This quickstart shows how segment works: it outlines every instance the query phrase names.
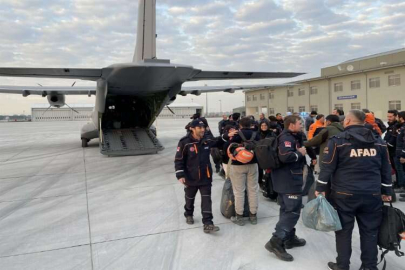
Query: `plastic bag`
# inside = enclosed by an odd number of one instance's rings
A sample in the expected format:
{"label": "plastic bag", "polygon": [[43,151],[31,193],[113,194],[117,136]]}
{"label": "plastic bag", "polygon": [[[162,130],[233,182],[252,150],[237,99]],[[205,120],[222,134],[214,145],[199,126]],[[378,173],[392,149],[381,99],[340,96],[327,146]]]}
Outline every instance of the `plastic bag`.
{"label": "plastic bag", "polygon": [[305,205],[302,214],[302,218],[303,222],[306,227],[320,231],[326,231],[324,232],[334,231],[338,231],[342,229],[342,226],[337,212],[329,203],[324,196],[320,195],[316,199],[311,201]]}

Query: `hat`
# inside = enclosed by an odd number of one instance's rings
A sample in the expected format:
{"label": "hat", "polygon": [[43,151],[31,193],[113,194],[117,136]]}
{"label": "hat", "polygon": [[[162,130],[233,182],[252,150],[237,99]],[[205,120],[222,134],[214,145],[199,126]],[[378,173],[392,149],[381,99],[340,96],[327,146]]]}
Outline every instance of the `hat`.
{"label": "hat", "polygon": [[197,119],[201,117],[200,113],[198,113],[194,114],[194,115],[189,118],[191,119]]}
{"label": "hat", "polygon": [[191,129],[192,128],[199,127],[205,127],[205,126],[204,122],[199,119],[197,119],[193,120],[190,124]]}

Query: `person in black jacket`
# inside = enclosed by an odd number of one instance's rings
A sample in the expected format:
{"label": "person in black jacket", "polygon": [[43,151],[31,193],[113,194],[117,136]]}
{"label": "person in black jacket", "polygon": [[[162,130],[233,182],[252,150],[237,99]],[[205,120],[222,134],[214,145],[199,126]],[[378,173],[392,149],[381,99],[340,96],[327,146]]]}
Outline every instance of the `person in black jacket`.
{"label": "person in black jacket", "polygon": [[391,169],[387,147],[381,138],[374,136],[371,130],[364,127],[365,115],[361,110],[351,110],[344,120],[345,130],[330,139],[327,146],[324,150],[323,166],[317,181],[316,196],[322,193],[324,197],[329,180],[332,178],[332,190],[330,201],[338,213],[342,226],[342,230],[336,232],[337,263],[329,262],[328,267],[332,270],[348,270],[350,266],[350,260],[352,248],[352,232],[356,218],[360,233],[362,269],[373,270],[378,270],[377,265],[378,248],[377,250],[378,230],[382,220],[382,200],[391,201],[392,188]]}
{"label": "person in black jacket", "polygon": [[398,174],[397,181],[397,187],[394,191],[400,193],[405,193],[405,174],[403,166],[403,162],[404,160],[401,161],[401,156],[402,158],[405,152],[405,111],[403,111],[398,113],[398,118],[399,122],[398,127],[398,133],[396,143],[396,149],[394,161],[395,163],[395,167]]}
{"label": "person in black jacket", "polygon": [[269,127],[273,132],[277,136],[279,136],[281,133],[283,129],[279,124],[276,117],[274,116],[269,116],[269,118],[270,122]]}
{"label": "person in black jacket", "polygon": [[223,115],[223,119],[218,123],[218,130],[220,135],[222,135],[225,127],[224,124],[227,120],[228,121],[231,116],[227,117],[229,116]]}
{"label": "person in black jacket", "polygon": [[304,246],[306,241],[297,237],[295,233],[295,227],[299,219],[302,205],[303,168],[306,161],[305,155],[307,154],[305,147],[303,147],[302,125],[299,116],[290,115],[284,119],[284,130],[278,138],[278,153],[281,165],[278,169],[273,169],[271,174],[274,190],[279,193],[280,212],[280,216],[272,238],[266,243],[265,248],[276,255],[280,259],[286,261],[293,261],[293,256],[287,253],[285,249],[296,247]]}
{"label": "person in black jacket", "polygon": [[194,119],[190,125],[190,133],[179,141],[175,157],[175,164],[176,176],[179,182],[185,186],[185,215],[187,224],[194,224],[193,214],[195,197],[199,189],[201,195],[202,207],[202,212],[204,228],[204,232],[207,233],[218,231],[220,229],[213,224],[212,205],[211,197],[212,175],[212,170],[210,160],[210,147],[222,147],[221,143],[224,142],[222,138],[213,139],[205,136],[205,123],[199,119]]}
{"label": "person in black jacket", "polygon": [[[243,216],[245,197],[245,193],[246,187],[248,192],[249,207],[250,213],[249,219],[252,225],[257,224],[258,194],[259,190],[258,181],[258,167],[256,157],[254,157],[251,161],[245,164],[233,159],[230,168],[230,176],[232,183],[233,190],[235,198],[235,207],[236,217],[231,217],[231,221],[238,225],[242,226],[245,224]],[[251,120],[248,116],[240,120],[239,125],[240,129],[238,133],[234,136],[225,144],[227,149],[231,143],[241,144],[243,141],[242,135],[247,140],[254,139],[252,140],[259,141],[259,134],[251,129]]]}
{"label": "person in black jacket", "polygon": [[398,112],[397,110],[389,110],[387,114],[388,127],[386,133],[384,137],[384,141],[385,141],[387,145],[390,158],[391,166],[395,169],[396,175],[396,179],[398,179],[398,173],[396,167],[395,160],[396,146],[396,142],[398,134],[400,128],[399,123],[397,120]]}
{"label": "person in black jacket", "polygon": [[281,113],[277,113],[276,116],[277,121],[279,125],[281,128],[282,129],[284,129],[284,124],[283,115],[282,117]]}

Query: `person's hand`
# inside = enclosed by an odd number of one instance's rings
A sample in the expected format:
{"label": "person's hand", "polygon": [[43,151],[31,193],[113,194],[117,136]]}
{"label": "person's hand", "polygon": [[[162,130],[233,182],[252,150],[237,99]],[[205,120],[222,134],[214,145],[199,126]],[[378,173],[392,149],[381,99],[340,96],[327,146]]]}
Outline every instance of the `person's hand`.
{"label": "person's hand", "polygon": [[302,147],[298,149],[298,153],[299,151],[304,157],[307,153],[307,152],[305,148],[306,147]]}
{"label": "person's hand", "polygon": [[236,135],[238,132],[239,131],[235,130],[230,132],[229,131],[228,135],[230,138]]}
{"label": "person's hand", "polygon": [[392,196],[384,195],[382,195],[382,199],[384,202],[388,202],[392,201]]}
{"label": "person's hand", "polygon": [[405,163],[405,158],[400,157],[402,158],[400,158],[400,163],[403,164]]}
{"label": "person's hand", "polygon": [[326,197],[326,193],[325,192],[321,192],[315,191],[315,195],[317,198],[320,194],[321,195],[324,197]]}
{"label": "person's hand", "polygon": [[185,185],[185,178],[181,178],[178,180],[181,184]]}
{"label": "person's hand", "polygon": [[317,163],[317,160],[315,159],[314,158],[311,162],[311,163],[314,167]]}

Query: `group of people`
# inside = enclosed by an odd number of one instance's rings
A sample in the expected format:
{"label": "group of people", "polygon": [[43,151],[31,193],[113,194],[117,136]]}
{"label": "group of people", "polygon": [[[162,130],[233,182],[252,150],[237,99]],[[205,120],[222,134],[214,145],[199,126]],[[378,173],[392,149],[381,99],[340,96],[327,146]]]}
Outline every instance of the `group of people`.
{"label": "group of people", "polygon": [[[319,163],[319,175],[316,185],[316,196],[324,195],[338,212],[343,229],[336,234],[337,261],[328,263],[329,270],[349,270],[351,251],[351,238],[355,219],[357,219],[361,236],[362,270],[377,270],[377,236],[382,217],[381,213],[382,201],[390,201],[393,195],[391,172],[397,173],[396,191],[404,192],[404,171],[401,166],[405,161],[405,112],[388,111],[388,128],[368,110],[351,110],[345,117],[343,110],[336,110],[326,116],[313,111],[307,119],[302,119],[297,112],[284,118],[279,114],[267,118],[262,113],[257,121],[252,117],[240,118],[240,114],[226,115],[218,125],[220,136],[214,137],[209,127],[207,120],[196,114],[187,128],[187,135],[181,139],[178,145],[175,160],[176,178],[185,186],[185,216],[187,224],[193,224],[194,199],[199,189],[201,194],[204,232],[208,233],[218,231],[220,227],[213,225],[211,193],[212,173],[210,154],[212,148],[219,148],[223,155],[221,166],[231,181],[235,199],[235,216],[231,218],[232,222],[241,226],[245,225],[244,212],[246,192],[249,208],[249,220],[252,225],[257,224],[259,184],[264,171],[258,166],[255,156],[248,162],[241,162],[230,157],[228,150],[232,144],[242,144],[247,141],[258,141],[273,136],[277,138],[277,152],[280,166],[270,171],[273,190],[278,193],[278,202],[280,206],[280,217],[270,240],[266,243],[265,248],[283,261],[293,261],[293,257],[286,249],[305,246],[306,241],[297,236],[295,227],[299,219],[302,206],[303,171],[308,159],[311,167]],[[381,137],[385,132],[384,141]]]}

